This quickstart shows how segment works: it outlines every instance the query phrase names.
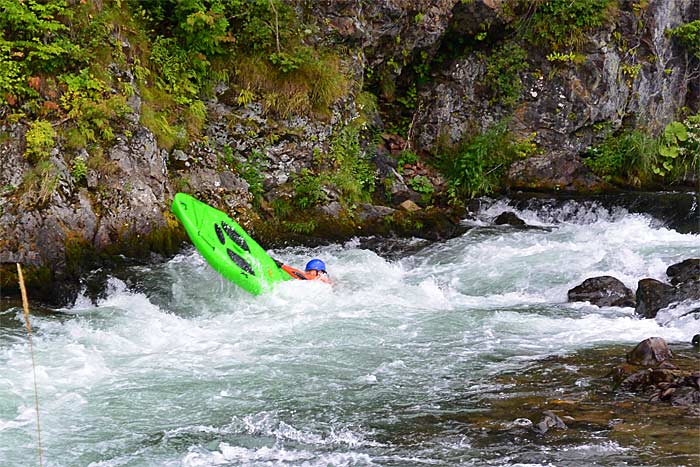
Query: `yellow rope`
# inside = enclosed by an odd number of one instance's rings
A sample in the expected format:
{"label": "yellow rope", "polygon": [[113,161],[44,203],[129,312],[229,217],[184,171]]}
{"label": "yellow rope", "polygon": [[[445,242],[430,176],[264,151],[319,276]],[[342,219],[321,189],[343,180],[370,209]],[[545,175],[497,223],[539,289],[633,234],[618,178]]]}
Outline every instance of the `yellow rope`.
{"label": "yellow rope", "polygon": [[27,295],[21,265],[17,263],[18,276],[23,304],[25,322],[29,340],[29,345],[32,364],[34,382],[35,402],[35,407],[37,418],[38,448],[39,454],[39,466],[43,467],[43,459],[41,439],[41,433],[39,415],[39,402],[36,372],[36,368],[32,340],[32,332],[29,317],[29,308]]}

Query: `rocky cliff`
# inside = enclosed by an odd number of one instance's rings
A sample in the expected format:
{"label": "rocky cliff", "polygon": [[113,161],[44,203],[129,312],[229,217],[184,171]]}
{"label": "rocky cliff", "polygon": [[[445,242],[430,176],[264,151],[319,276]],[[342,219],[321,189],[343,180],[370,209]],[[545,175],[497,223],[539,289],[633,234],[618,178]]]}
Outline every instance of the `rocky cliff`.
{"label": "rocky cliff", "polygon": [[[281,218],[287,235],[318,229],[317,218],[329,218],[348,236],[388,216],[396,229],[413,225],[401,216],[399,204],[409,199],[426,207],[442,204],[445,179],[421,159],[435,157],[443,147],[451,146],[502,121],[517,138],[528,139],[538,150],[510,167],[504,187],[580,191],[610,188],[583,164],[581,154],[594,143],[622,128],[641,128],[658,133],[684,109],[696,114],[700,105],[700,83],[697,59],[667,33],[671,28],[700,19],[700,0],[619,1],[610,10],[610,17],[569,44],[539,43],[520,34],[523,19],[535,13],[516,11],[520,3],[495,0],[385,1],[303,1],[291,2],[297,14],[313,25],[306,42],[338,51],[340,68],[350,83],[324,114],[281,114],[270,111],[258,94],[245,95],[241,80],[220,81],[205,100],[206,118],[201,136],[175,148],[164,146],[144,122],[144,108],[135,74],[139,63],[132,59],[110,66],[114,95],[127,83],[134,90],[108,144],[75,149],[60,138],[52,141],[47,164],[40,167],[27,156],[27,134],[33,119],[19,117],[11,102],[0,108],[0,187],[0,254],[3,294],[16,290],[11,264],[20,261],[31,269],[29,276],[41,299],[57,304],[71,299],[80,285],[71,278],[120,254],[146,259],[153,252],[174,252],[184,235],[168,211],[174,192],[189,191],[224,209],[268,240],[272,236],[261,227]],[[342,171],[339,137],[349,125],[360,122],[357,138],[348,143],[363,161],[369,161],[375,189],[361,204],[344,202],[347,190],[330,184],[308,199],[309,214],[301,215],[303,225],[279,207],[299,208],[291,202],[305,174],[318,175]],[[115,27],[111,35],[127,57],[137,56],[125,34]],[[407,148],[419,153],[419,160],[399,161],[398,156]],[[75,158],[92,161],[83,172],[75,171]],[[377,106],[366,105],[367,95],[374,96]],[[58,130],[64,121],[51,123]]]}

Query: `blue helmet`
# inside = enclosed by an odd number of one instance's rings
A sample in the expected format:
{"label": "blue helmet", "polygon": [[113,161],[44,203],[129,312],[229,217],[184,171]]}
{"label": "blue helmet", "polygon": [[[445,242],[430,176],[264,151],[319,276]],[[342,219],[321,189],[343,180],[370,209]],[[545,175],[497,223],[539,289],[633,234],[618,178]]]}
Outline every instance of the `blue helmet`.
{"label": "blue helmet", "polygon": [[312,259],[306,264],[305,271],[314,270],[326,272],[326,268],[325,264],[322,260],[318,259]]}

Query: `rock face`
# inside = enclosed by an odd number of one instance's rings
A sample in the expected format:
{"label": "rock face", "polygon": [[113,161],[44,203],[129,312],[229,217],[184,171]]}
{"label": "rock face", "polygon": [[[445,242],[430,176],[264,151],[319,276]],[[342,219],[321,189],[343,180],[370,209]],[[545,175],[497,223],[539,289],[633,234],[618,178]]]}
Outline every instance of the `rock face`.
{"label": "rock face", "polygon": [[619,280],[611,276],[601,276],[587,279],[580,285],[568,291],[568,300],[571,302],[582,301],[586,301],[598,306],[614,306],[629,307],[635,305],[634,295],[632,291],[628,288]]}
{"label": "rock face", "polygon": [[[485,80],[486,65],[475,55],[458,56],[435,76],[435,83],[425,88],[421,94],[415,135],[416,147],[433,148],[440,142],[456,143],[466,136],[485,130],[505,117],[512,116],[509,125],[512,130],[523,137],[535,134],[534,140],[543,150],[544,157],[531,157],[513,166],[507,175],[513,188],[557,189],[574,191],[603,189],[606,185],[582,166],[579,154],[608,131],[639,122],[645,122],[650,128],[659,130],[674,117],[679,98],[692,109],[698,109],[700,98],[686,72],[687,58],[672,42],[664,31],[700,17],[700,7],[696,1],[670,0],[649,3],[643,14],[642,22],[629,7],[622,11],[614,35],[610,29],[598,31],[580,53],[584,56],[581,64],[551,61],[546,58],[548,50],[528,49],[527,70],[519,73],[521,86],[519,98],[513,108],[491,100]],[[465,36],[473,35],[485,23],[484,14],[463,14],[464,9],[490,12],[489,21],[496,25],[509,21],[499,8],[500,2],[476,1],[454,7],[450,29]],[[635,49],[637,57],[652,57],[643,64],[629,63],[628,48],[618,46],[619,33]],[[634,67],[634,77],[628,73]]]}

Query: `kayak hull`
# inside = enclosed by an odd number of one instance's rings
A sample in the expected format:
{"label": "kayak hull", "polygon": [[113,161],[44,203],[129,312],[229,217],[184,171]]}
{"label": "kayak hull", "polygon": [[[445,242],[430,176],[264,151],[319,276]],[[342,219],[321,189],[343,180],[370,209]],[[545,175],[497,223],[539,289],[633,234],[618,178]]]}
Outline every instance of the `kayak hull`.
{"label": "kayak hull", "polygon": [[255,296],[270,290],[275,283],[291,279],[277,264],[258,243],[247,234],[242,227],[223,212],[204,203],[185,193],[177,193],[173,199],[172,211],[184,227],[196,249],[214,269],[227,279]]}

